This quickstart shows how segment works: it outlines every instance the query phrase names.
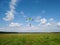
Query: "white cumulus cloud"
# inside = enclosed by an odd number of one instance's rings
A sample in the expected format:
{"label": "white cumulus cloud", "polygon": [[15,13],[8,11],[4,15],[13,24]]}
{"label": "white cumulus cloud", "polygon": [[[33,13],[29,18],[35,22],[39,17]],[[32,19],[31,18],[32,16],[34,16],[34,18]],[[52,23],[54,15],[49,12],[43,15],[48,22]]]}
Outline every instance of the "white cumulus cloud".
{"label": "white cumulus cloud", "polygon": [[47,19],[45,18],[43,18],[39,21],[41,21],[41,24],[45,24],[47,21]]}

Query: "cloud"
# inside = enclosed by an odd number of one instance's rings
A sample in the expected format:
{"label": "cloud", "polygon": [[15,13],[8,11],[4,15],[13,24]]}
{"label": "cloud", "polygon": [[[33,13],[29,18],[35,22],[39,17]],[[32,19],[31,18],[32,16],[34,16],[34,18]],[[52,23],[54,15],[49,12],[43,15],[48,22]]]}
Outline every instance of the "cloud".
{"label": "cloud", "polygon": [[41,16],[37,16],[34,21],[36,22],[40,22]]}
{"label": "cloud", "polygon": [[45,18],[43,18],[39,21],[41,21],[41,24],[45,24],[47,21],[47,19]]}
{"label": "cloud", "polygon": [[49,21],[54,21],[54,18],[50,18]]}
{"label": "cloud", "polygon": [[10,9],[13,10],[15,9],[16,4],[17,0],[11,0],[10,5]]}
{"label": "cloud", "polygon": [[24,15],[24,12],[22,11],[19,13],[22,15]]}
{"label": "cloud", "polygon": [[10,10],[9,10],[5,13],[6,17],[2,18],[6,21],[10,21],[14,19],[15,8],[17,0],[11,0],[10,5],[9,3]]}
{"label": "cloud", "polygon": [[6,16],[6,17],[2,18],[6,21],[10,21],[14,19],[14,15],[12,11],[8,11],[6,14],[5,12]]}
{"label": "cloud", "polygon": [[46,23],[47,26],[51,26],[53,24],[49,23]]}
{"label": "cloud", "polygon": [[60,28],[60,22],[57,22],[57,26],[59,26]]}
{"label": "cloud", "polygon": [[42,16],[37,16],[34,21],[39,23],[38,26],[45,25],[50,26],[55,24],[56,23],[54,19],[54,18],[47,19],[45,18],[40,17]]}
{"label": "cloud", "polygon": [[60,32],[60,27],[57,27],[56,24],[48,26],[46,25],[35,26],[33,25],[32,27],[28,26],[24,26],[12,27],[0,28],[0,31],[5,31],[9,32],[7,31],[14,32]]}
{"label": "cloud", "polygon": [[60,32],[60,22],[56,22],[52,23],[48,22],[47,24],[47,21],[44,25],[42,24],[35,25],[29,26],[29,24],[25,25],[24,25],[20,23],[12,22],[9,24],[9,27],[1,28],[0,27],[0,31],[4,31],[11,32]]}
{"label": "cloud", "polygon": [[45,24],[47,21],[47,19],[45,18],[40,17],[42,16],[37,16],[34,21],[40,23],[41,24]]}
{"label": "cloud", "polygon": [[9,25],[9,27],[18,27],[22,25],[23,24],[11,22]]}
{"label": "cloud", "polygon": [[20,16],[24,17],[22,18],[27,18],[27,17],[24,12],[25,11],[21,11],[20,14]]}

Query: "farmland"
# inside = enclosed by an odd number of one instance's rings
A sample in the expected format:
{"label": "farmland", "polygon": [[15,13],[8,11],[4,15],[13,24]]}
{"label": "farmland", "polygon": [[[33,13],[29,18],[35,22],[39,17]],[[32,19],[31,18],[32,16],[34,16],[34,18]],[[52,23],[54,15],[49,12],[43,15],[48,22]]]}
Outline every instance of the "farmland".
{"label": "farmland", "polygon": [[32,34],[28,33],[30,34],[27,33],[25,34],[0,34],[0,45],[60,45],[60,35],[59,37],[60,33],[39,33],[35,34],[35,33]]}

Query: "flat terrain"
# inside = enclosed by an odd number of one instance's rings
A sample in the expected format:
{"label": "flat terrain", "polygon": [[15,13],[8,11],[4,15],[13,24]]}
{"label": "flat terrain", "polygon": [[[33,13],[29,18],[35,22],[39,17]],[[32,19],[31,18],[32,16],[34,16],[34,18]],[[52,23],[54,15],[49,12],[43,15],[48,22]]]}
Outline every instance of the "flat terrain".
{"label": "flat terrain", "polygon": [[60,33],[39,33],[41,34],[37,33],[39,34],[0,34],[0,45],[60,45]]}

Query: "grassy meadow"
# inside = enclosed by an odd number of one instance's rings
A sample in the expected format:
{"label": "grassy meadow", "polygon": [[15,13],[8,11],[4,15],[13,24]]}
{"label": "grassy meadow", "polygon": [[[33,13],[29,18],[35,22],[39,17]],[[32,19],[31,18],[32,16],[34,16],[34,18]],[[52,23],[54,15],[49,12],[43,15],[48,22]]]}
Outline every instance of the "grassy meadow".
{"label": "grassy meadow", "polygon": [[60,45],[60,33],[40,33],[38,34],[0,34],[0,45]]}

